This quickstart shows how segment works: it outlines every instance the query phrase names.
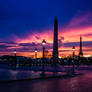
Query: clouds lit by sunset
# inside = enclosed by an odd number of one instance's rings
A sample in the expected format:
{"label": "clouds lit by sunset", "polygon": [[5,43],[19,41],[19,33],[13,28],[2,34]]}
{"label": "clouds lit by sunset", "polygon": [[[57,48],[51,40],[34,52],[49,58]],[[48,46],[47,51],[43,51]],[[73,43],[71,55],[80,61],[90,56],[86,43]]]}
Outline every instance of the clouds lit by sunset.
{"label": "clouds lit by sunset", "polygon": [[[81,1],[80,3],[80,0],[75,0],[75,2],[73,2],[72,0],[71,5],[67,5],[66,4],[64,0],[61,0],[64,2],[54,0],[52,5],[52,0],[51,0],[48,2],[45,0],[44,2],[41,0],[37,3],[39,3],[39,6],[37,5],[34,7],[29,0],[25,1],[25,0],[21,3],[21,2],[16,0],[17,3],[18,1],[17,5],[15,5],[15,1],[10,1],[12,2],[12,6],[10,2],[5,3],[0,1],[1,4],[6,5],[6,9],[5,7],[4,9],[2,5],[3,13],[1,9],[0,12],[2,14],[0,17],[0,28],[1,32],[0,37],[0,55],[13,55],[13,52],[15,48],[17,51],[17,55],[27,56],[32,57],[34,56],[34,50],[36,46],[38,50],[38,55],[39,57],[42,56],[42,40],[45,39],[46,41],[46,52],[47,50],[49,54],[52,54],[53,43],[54,21],[54,17],[56,16],[58,17],[59,27],[58,39],[59,47],[59,56],[67,56],[72,55],[72,46],[75,45],[76,51],[76,55],[78,55],[79,51],[79,46],[80,36],[82,36],[83,46],[83,51],[84,55],[92,55],[92,12],[92,8],[90,4],[85,6],[89,9],[87,10],[84,8],[86,3],[85,1],[83,5]],[[79,4],[80,7],[78,7],[75,3]],[[58,4],[60,3],[65,5],[64,6],[62,5]],[[55,7],[54,3],[55,5],[57,1],[57,5]],[[35,4],[35,2],[31,2],[34,4]],[[41,4],[39,2],[44,3],[40,5]],[[70,8],[73,7],[74,7],[74,9]],[[66,8],[64,7],[66,5]],[[18,4],[19,2],[19,6]],[[10,9],[9,7],[10,5]],[[7,8],[8,6],[8,10]]]}

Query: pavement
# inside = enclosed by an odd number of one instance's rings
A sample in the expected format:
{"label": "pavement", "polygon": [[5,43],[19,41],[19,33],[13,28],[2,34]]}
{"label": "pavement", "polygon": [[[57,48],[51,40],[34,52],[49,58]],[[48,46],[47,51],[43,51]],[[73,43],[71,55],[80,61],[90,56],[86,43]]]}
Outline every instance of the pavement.
{"label": "pavement", "polygon": [[[42,67],[37,67],[39,68],[38,70],[40,71],[35,71],[35,68],[33,67],[30,68],[26,67],[22,69],[13,70],[9,67],[5,68],[2,67],[0,70],[0,92],[8,92],[6,91],[11,92],[92,92],[92,66],[90,65],[91,66],[84,65],[80,65],[80,67],[75,66],[75,75],[69,75],[67,71],[67,70],[71,70],[72,68],[72,66],[59,66],[58,71],[57,73],[53,72],[52,71],[51,67],[49,67],[47,68],[45,73],[46,75],[45,77],[41,77],[40,75],[41,73],[40,68]],[[50,70],[49,72],[47,71]],[[63,73],[62,71],[63,69]],[[64,72],[65,71],[67,72]]]}
{"label": "pavement", "polygon": [[77,76],[65,77],[51,78],[36,80],[30,80],[16,81],[10,82],[0,83],[0,92],[92,92],[92,71],[91,71],[87,70],[89,71],[83,71],[83,73],[82,74]]}
{"label": "pavement", "polygon": [[[11,81],[28,80],[37,79],[41,79],[46,78],[44,79],[49,78],[59,77],[66,76],[73,76],[72,73],[72,68],[73,70],[72,66],[58,66],[57,68],[49,67],[45,67],[45,75],[47,76],[42,77],[41,74],[41,67],[19,67],[15,70],[14,70],[10,67],[9,66],[5,67],[7,66],[2,66],[0,70],[0,82],[4,82],[9,81],[7,82]],[[91,71],[92,70],[92,66],[81,65],[79,68],[76,66],[75,67],[75,75],[77,75],[81,74],[85,71]],[[57,73],[54,72],[54,69],[56,71],[57,69]]]}
{"label": "pavement", "polygon": [[[55,68],[53,67],[45,67],[45,75],[47,75],[43,77],[42,75],[41,77],[41,71],[42,73],[41,68],[42,67],[17,67],[16,71],[15,69],[14,71],[11,67],[7,66],[8,67],[3,66],[0,70],[0,82],[12,81],[21,80],[27,80],[32,79],[30,80],[35,79],[39,79],[46,78],[44,79],[48,78],[59,77],[60,75],[60,77],[64,76],[68,75],[66,76],[71,76],[72,74],[72,66],[60,66]],[[75,71],[75,75],[79,74],[78,73],[76,68]],[[57,72],[54,72],[55,71]]]}

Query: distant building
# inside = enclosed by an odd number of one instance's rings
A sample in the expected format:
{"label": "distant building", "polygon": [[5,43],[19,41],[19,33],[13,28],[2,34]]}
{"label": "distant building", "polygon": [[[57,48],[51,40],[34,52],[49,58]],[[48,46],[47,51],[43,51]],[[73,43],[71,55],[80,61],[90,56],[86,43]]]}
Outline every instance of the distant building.
{"label": "distant building", "polygon": [[80,35],[80,47],[79,52],[79,56],[83,56],[82,45],[82,37]]}

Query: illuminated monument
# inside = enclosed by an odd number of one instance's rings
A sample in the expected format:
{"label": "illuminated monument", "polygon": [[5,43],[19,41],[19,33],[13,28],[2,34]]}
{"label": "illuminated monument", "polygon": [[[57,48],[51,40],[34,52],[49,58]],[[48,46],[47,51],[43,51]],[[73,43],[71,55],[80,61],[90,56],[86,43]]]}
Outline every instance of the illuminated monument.
{"label": "illuminated monument", "polygon": [[54,66],[56,66],[56,62],[58,62],[58,22],[57,17],[55,17],[54,24],[54,35],[53,48],[53,62]]}
{"label": "illuminated monument", "polygon": [[82,37],[80,35],[80,45],[79,56],[83,56],[82,45]]}

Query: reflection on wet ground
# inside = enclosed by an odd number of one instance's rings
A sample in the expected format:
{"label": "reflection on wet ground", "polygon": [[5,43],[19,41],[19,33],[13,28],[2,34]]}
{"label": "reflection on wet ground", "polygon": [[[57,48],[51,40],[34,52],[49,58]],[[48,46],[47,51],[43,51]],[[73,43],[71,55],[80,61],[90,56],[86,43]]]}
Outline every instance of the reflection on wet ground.
{"label": "reflection on wet ground", "polygon": [[2,90],[2,92],[8,92],[6,91],[11,92],[92,92],[92,72],[85,71],[85,73],[81,75],[75,77],[67,78],[56,78],[50,79],[36,80],[32,80],[22,81],[16,82],[4,83],[0,83],[0,90]]}
{"label": "reflection on wet ground", "polygon": [[[20,81],[8,82],[0,83],[0,92],[92,92],[92,66],[85,66],[85,67],[83,66],[76,70],[76,72],[80,73],[80,75],[74,77],[70,77],[64,78],[66,77],[61,78],[63,77],[53,78],[42,79],[34,80],[26,80]],[[15,80],[23,78],[23,79],[27,78],[38,77],[39,74],[40,76],[40,72],[26,71],[16,71],[5,69],[0,69],[0,79],[4,80],[6,79],[10,80],[13,79]],[[50,73],[47,73],[47,75],[53,75],[52,72],[48,72]],[[58,74],[62,75],[63,74],[62,72],[58,72]]]}

